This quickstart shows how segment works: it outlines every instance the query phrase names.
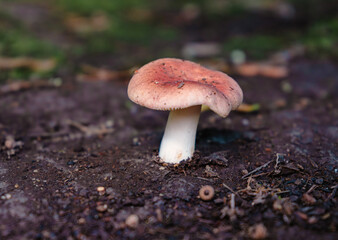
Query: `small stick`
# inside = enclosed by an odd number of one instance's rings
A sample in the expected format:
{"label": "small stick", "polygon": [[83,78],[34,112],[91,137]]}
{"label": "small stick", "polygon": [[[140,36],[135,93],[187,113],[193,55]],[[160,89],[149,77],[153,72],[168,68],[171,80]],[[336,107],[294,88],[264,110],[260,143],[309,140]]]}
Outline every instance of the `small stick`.
{"label": "small stick", "polygon": [[224,183],[222,183],[224,187],[231,191],[232,193],[237,195],[235,191],[227,185]]}
{"label": "small stick", "polygon": [[206,181],[213,182],[212,180],[206,178],[200,177],[196,177],[199,179]]}
{"label": "small stick", "polygon": [[271,172],[265,172],[251,176],[253,178],[266,175],[270,173]]}
{"label": "small stick", "polygon": [[317,185],[312,185],[308,191],[306,193],[308,194],[312,192],[316,187],[317,189]]}
{"label": "small stick", "polygon": [[66,121],[68,122],[68,124],[78,129],[82,132],[84,133],[88,133],[89,131],[89,127],[87,127],[82,124],[81,123],[70,120]]}
{"label": "small stick", "polygon": [[271,160],[266,163],[255,169],[247,174],[246,174],[241,178],[244,179],[253,174],[254,173],[255,173],[266,167],[271,163],[275,161],[276,160]]}
{"label": "small stick", "polygon": [[286,191],[282,191],[275,193],[277,195],[291,192],[288,190],[284,190]]}
{"label": "small stick", "polygon": [[4,85],[0,87],[0,95],[2,95],[16,92],[29,89],[31,88],[50,87],[58,87],[62,84],[56,81],[54,82],[39,80],[41,81],[22,81],[14,82]]}
{"label": "small stick", "polygon": [[333,198],[335,196],[338,186],[338,185],[333,186],[331,187],[333,190],[329,195],[327,199],[325,200],[326,202]]}

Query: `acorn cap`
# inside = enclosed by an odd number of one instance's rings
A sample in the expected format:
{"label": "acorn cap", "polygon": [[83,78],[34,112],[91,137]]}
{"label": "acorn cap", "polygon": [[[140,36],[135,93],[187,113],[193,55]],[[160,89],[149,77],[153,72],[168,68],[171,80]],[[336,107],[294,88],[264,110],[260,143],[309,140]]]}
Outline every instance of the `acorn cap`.
{"label": "acorn cap", "polygon": [[133,102],[151,109],[160,110],[173,110],[186,108],[197,105],[206,105],[217,114],[225,118],[230,111],[235,109],[241,104],[243,97],[242,91],[236,81],[224,73],[208,69],[190,61],[171,58],[163,58],[151,62],[136,70],[132,78],[129,83],[128,90],[128,96]]}

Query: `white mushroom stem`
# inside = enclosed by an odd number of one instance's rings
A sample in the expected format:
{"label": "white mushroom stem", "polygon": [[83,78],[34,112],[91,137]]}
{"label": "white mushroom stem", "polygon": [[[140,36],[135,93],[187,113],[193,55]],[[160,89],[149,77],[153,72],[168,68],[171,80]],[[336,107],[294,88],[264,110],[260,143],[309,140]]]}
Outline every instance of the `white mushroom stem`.
{"label": "white mushroom stem", "polygon": [[195,147],[195,143],[196,133],[198,123],[201,110],[201,106],[199,105],[183,109],[175,110],[170,112],[169,116],[160,148],[159,153],[160,158],[165,162],[174,164],[186,159],[191,158],[194,152]]}

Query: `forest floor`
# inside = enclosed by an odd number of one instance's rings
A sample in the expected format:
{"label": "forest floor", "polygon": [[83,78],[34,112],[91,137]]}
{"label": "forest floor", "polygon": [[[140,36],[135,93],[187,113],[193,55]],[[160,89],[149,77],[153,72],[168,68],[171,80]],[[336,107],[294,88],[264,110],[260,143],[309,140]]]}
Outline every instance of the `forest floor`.
{"label": "forest floor", "polygon": [[[338,213],[337,209],[338,167],[337,161],[338,123],[338,65],[334,61],[314,58],[303,55],[287,61],[287,75],[281,77],[257,75],[248,77],[238,72],[231,73],[242,88],[248,108],[241,111],[233,111],[225,120],[209,110],[202,113],[197,133],[196,152],[193,158],[175,166],[160,163],[157,158],[158,150],[168,113],[148,109],[135,105],[128,100],[126,90],[130,73],[125,71],[108,71],[110,78],[105,81],[97,80],[97,68],[94,75],[73,75],[68,71],[58,70],[59,77],[46,81],[9,82],[0,87],[0,239],[257,239],[337,239]],[[115,58],[101,58],[97,57],[88,62],[94,65],[112,60],[112,69],[131,68],[136,64],[125,64],[121,67]],[[206,185],[213,186],[216,195],[209,201],[203,201],[199,195],[200,188]],[[6,6],[13,12],[20,11],[20,7],[10,4]],[[215,62],[208,59],[209,66]]]}

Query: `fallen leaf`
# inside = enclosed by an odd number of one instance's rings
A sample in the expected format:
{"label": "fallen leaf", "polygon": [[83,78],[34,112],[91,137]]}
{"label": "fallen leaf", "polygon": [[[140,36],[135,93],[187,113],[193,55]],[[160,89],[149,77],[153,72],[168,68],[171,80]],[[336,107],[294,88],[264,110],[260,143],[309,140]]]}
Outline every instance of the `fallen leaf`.
{"label": "fallen leaf", "polygon": [[260,104],[250,104],[242,103],[236,110],[236,111],[241,112],[248,113],[258,111],[260,108]]}
{"label": "fallen leaf", "polygon": [[109,27],[109,20],[107,16],[103,13],[101,12],[97,12],[92,15],[93,16],[87,17],[80,16],[76,14],[69,14],[65,19],[65,25],[72,31],[78,33],[86,33],[97,32],[101,32],[105,30]]}
{"label": "fallen leaf", "polygon": [[239,74],[246,77],[253,77],[258,75],[259,73],[259,65],[254,63],[245,63],[243,64],[238,65],[235,67],[235,71]]}
{"label": "fallen leaf", "polygon": [[84,73],[77,75],[77,80],[80,81],[86,81],[90,82],[99,81],[110,81],[118,79],[129,79],[133,72],[134,72],[135,68],[130,68],[132,69],[126,70],[118,71],[101,68],[93,67],[95,66],[86,65],[82,65],[82,70]]}
{"label": "fallen leaf", "polygon": [[42,81],[44,80],[36,81],[22,81],[14,82],[4,85],[0,87],[0,95],[2,94],[6,94],[20,91],[32,88],[47,87],[57,87],[61,86],[62,82],[62,80],[57,78],[55,79],[50,80],[52,81]]}
{"label": "fallen leaf", "polygon": [[8,57],[0,57],[0,69],[12,69],[25,67],[37,72],[44,72],[49,71],[55,68],[56,64],[56,63],[55,59],[37,59],[25,57],[10,58]]}
{"label": "fallen leaf", "polygon": [[303,193],[302,200],[303,202],[308,205],[314,205],[316,203],[316,199],[311,195],[307,193],[305,193],[304,195]]}
{"label": "fallen leaf", "polygon": [[272,78],[283,78],[287,76],[288,76],[288,70],[286,66],[282,65],[276,65],[269,63],[258,62],[256,63],[245,63],[238,65],[234,67],[235,72],[243,76],[250,77],[258,76],[262,76]]}

